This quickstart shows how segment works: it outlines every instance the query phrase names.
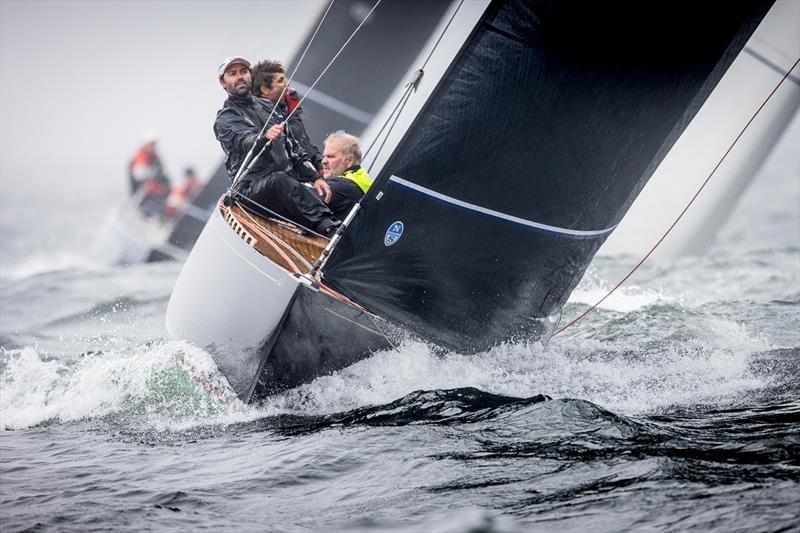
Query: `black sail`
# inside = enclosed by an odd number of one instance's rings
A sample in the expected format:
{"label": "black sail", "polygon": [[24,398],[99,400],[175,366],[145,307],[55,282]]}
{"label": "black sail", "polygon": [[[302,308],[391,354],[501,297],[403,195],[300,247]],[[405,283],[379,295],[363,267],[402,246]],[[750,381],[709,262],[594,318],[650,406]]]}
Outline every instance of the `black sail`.
{"label": "black sail", "polygon": [[515,336],[536,333],[538,319],[558,314],[598,249],[719,80],[771,5],[772,1],[712,2],[598,2],[562,0],[493,1],[378,175],[358,215],[325,266],[324,281],[371,311],[404,325],[432,341],[457,350],[478,350]]}
{"label": "black sail", "polygon": [[168,242],[183,249],[188,250],[193,246],[203,229],[214,207],[222,194],[224,194],[228,186],[229,178],[223,164],[220,165],[208,181],[198,196],[193,199],[188,209],[180,213],[169,236]]}
{"label": "black sail", "polygon": [[[306,129],[312,142],[322,149],[322,142],[329,133],[340,129],[359,136],[370,123],[402,78],[451,4],[451,0],[382,0],[303,103]],[[377,0],[335,0],[293,79],[292,84],[303,96],[374,5]],[[287,77],[293,72],[316,27],[315,22],[297,56],[287,68]]]}

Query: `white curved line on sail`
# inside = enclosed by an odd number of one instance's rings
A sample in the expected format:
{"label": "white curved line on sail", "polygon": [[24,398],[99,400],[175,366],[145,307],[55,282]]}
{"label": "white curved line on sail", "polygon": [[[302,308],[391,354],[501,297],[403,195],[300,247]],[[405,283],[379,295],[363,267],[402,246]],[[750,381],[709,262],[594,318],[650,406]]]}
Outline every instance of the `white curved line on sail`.
{"label": "white curved line on sail", "polygon": [[388,180],[438,199],[442,201],[484,214],[522,225],[554,233],[582,237],[587,237],[600,236],[609,233],[617,226],[616,224],[608,228],[600,230],[576,230],[552,226],[524,219],[469,203],[448,196],[437,192],[393,175]]}
{"label": "white curved line on sail", "polygon": [[[374,115],[316,89],[313,92],[306,95],[307,99],[315,102],[323,106],[355,121],[364,124],[369,124],[372,120]],[[301,82],[294,80],[293,87],[303,93],[308,93],[309,87]]]}

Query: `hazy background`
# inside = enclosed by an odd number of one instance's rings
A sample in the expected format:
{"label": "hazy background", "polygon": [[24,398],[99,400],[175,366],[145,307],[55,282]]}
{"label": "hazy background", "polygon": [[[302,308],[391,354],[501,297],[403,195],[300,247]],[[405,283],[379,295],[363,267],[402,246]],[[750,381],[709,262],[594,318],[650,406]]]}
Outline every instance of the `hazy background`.
{"label": "hazy background", "polygon": [[[215,74],[222,58],[237,53],[254,60],[270,57],[289,62],[325,6],[325,0],[179,1],[36,1],[0,0],[0,256],[0,271],[20,263],[65,264],[65,268],[83,260],[84,252],[112,208],[127,199],[127,165],[147,130],[155,129],[159,136],[159,149],[173,183],[179,183],[183,167],[191,164],[205,180],[224,157],[211,126],[225,96]],[[752,188],[773,188],[775,175],[800,176],[800,121],[796,116]],[[367,76],[373,65],[363,65]]]}
{"label": "hazy background", "polygon": [[320,0],[270,1],[32,1],[0,0],[0,192],[4,202],[26,198],[33,188],[44,188],[55,200],[61,195],[80,196],[87,188],[107,190],[109,203],[124,200],[127,164],[148,128],[158,131],[160,152],[172,181],[179,182],[183,166],[194,165],[204,180],[222,159],[222,152],[211,131],[215,115],[226,97],[216,78],[217,65],[228,55],[241,54],[253,61],[269,57],[289,61],[325,3]]}

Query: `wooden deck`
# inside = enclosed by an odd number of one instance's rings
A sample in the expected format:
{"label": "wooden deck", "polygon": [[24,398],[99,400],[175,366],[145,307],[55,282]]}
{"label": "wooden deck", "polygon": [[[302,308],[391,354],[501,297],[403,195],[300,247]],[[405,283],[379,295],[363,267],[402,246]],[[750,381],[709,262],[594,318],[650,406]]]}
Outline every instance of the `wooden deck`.
{"label": "wooden deck", "polygon": [[273,219],[265,219],[236,205],[230,207],[220,206],[224,219],[244,241],[270,260],[290,272],[304,274],[308,272],[328,243],[326,239],[309,234],[289,223]]}

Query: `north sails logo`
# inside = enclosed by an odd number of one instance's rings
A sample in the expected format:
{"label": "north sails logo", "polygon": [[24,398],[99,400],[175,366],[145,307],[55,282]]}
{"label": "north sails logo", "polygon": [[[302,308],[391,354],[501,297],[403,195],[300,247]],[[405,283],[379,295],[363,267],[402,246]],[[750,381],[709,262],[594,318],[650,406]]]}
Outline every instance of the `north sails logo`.
{"label": "north sails logo", "polygon": [[404,224],[400,221],[395,221],[390,225],[385,234],[384,241],[385,246],[391,246],[397,242],[403,234],[404,228]]}

